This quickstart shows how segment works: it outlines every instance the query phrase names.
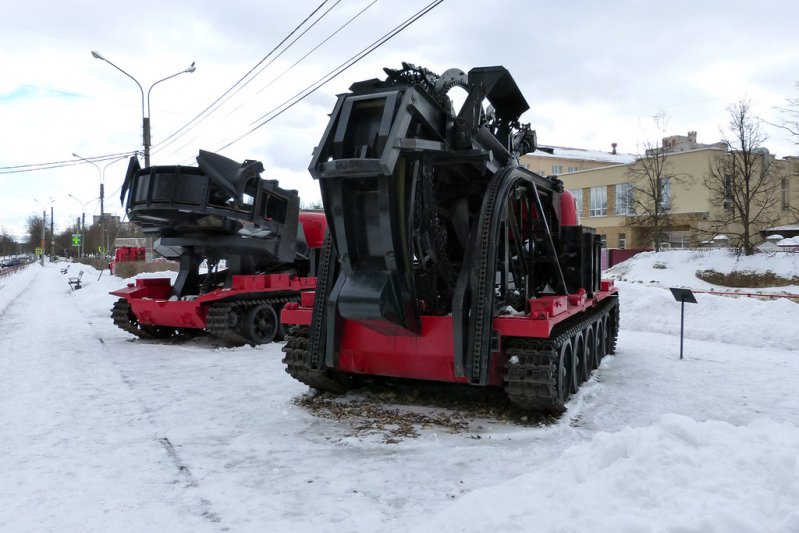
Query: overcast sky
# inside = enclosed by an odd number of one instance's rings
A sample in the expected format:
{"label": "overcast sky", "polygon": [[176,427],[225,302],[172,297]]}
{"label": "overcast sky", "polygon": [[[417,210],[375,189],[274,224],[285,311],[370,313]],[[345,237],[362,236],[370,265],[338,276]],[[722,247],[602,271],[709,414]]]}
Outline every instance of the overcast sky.
{"label": "overcast sky", "polygon": [[[716,142],[728,120],[727,106],[739,99],[749,99],[755,112],[768,121],[780,121],[776,107],[799,95],[799,49],[795,26],[799,16],[797,0],[701,2],[585,1],[546,2],[495,0],[488,2],[446,0],[386,44],[275,120],[225,147],[252,129],[260,117],[326,75],[428,4],[430,0],[329,0],[312,20],[330,8],[324,18],[272,63],[261,63],[263,70],[208,117],[166,143],[166,139],[206,109],[276,46],[323,1],[218,0],[109,2],[91,1],[15,0],[0,12],[0,172],[22,165],[74,160],[72,152],[88,158],[142,149],[142,93],[131,79],[89,53],[93,49],[138,80],[146,94],[152,83],[196,63],[197,70],[157,84],[150,94],[154,165],[193,164],[199,149],[217,151],[235,160],[254,159],[265,163],[264,177],[279,179],[282,187],[298,189],[304,202],[319,199],[318,189],[306,169],[336,98],[354,81],[383,76],[382,67],[398,67],[403,60],[440,72],[452,67],[468,70],[474,66],[503,65],[510,70],[532,108],[521,119],[532,123],[541,144],[605,150],[616,141],[621,152],[635,153],[663,136],[697,131],[699,142]],[[85,209],[88,217],[99,212],[99,183],[105,166],[106,211],[122,215],[119,192],[127,161],[99,163],[100,170],[88,164],[29,172],[0,174],[0,227],[22,236],[27,218],[53,203],[57,230],[65,229]],[[779,156],[793,155],[798,150],[779,129],[767,127],[767,147]],[[285,74],[286,70],[364,8],[361,15]],[[665,129],[657,128],[654,115],[667,116]]]}

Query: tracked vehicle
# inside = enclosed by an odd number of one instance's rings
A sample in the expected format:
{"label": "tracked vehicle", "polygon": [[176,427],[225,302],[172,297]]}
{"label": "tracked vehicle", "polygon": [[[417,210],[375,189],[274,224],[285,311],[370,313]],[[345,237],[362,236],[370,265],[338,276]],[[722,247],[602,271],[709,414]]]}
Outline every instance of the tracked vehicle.
{"label": "tracked vehicle", "polygon": [[[399,70],[386,69],[387,77],[355,83],[346,94],[340,95],[309,169],[320,186],[329,232],[323,248],[317,288],[283,309],[282,320],[291,327],[284,350],[287,373],[304,383],[322,391],[343,392],[367,376],[385,376],[503,387],[511,401],[526,410],[562,411],[569,397],[616,346],[620,309],[614,282],[600,279],[600,240],[592,228],[580,226],[574,199],[556,177],[544,177],[522,167],[518,156],[536,150],[536,133],[518,118],[529,106],[508,71],[503,66],[475,68],[467,73],[453,68],[440,75],[406,63]],[[456,112],[450,94],[457,89],[467,93],[463,105]]]}
{"label": "tracked vehicle", "polygon": [[126,287],[110,293],[120,297],[112,308],[112,317],[117,326],[142,338],[165,338],[180,334],[207,332],[230,344],[264,344],[283,337],[284,332],[279,320],[279,311],[288,302],[299,301],[300,291],[315,288],[318,257],[326,226],[324,213],[299,212],[299,199],[296,191],[279,188],[277,181],[261,179],[262,163],[255,161],[236,162],[214,153],[199,151],[198,166],[155,166],[141,169],[135,157],[131,159],[120,196],[130,220],[141,227],[146,236],[154,239],[154,249],[160,256],[179,262],[179,272],[174,282],[165,277],[141,277]]}

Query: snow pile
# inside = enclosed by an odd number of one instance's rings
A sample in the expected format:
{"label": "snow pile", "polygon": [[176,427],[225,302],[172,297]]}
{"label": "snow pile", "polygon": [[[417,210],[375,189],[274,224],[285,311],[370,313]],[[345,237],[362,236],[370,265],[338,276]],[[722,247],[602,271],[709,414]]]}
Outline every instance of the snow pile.
{"label": "snow pile", "polygon": [[[703,281],[695,277],[696,271],[713,270],[722,274],[741,272],[772,273],[779,277],[789,279],[799,276],[799,253],[763,253],[750,256],[738,255],[726,249],[714,250],[679,250],[663,252],[646,252],[638,254],[627,260],[614,266],[605,273],[606,277],[626,281],[666,287],[688,287],[696,289],[724,289]],[[794,292],[799,292],[799,287],[794,287]],[[780,286],[779,290],[786,289]]]}
{"label": "snow pile", "polygon": [[0,277],[0,317],[9,305],[21,294],[22,294],[36,276],[36,269],[41,267],[37,264],[32,264],[5,277]]}
{"label": "snow pile", "polygon": [[799,429],[791,424],[760,420],[742,427],[716,421],[699,422],[684,416],[666,414],[652,427],[627,428],[613,434],[599,432],[588,441],[570,448],[552,461],[505,482],[473,491],[419,527],[418,531],[442,532],[471,531],[516,531],[523,516],[527,531],[694,531],[726,533],[733,531],[799,531]]}
{"label": "snow pile", "polygon": [[[709,340],[744,346],[777,348],[787,350],[795,349],[799,340],[795,324],[787,325],[781,320],[775,322],[775,316],[794,317],[799,321],[799,304],[784,298],[770,300],[742,297],[727,297],[719,295],[696,293],[697,304],[685,304],[685,338]],[[634,283],[620,282],[621,327],[627,331],[654,332],[680,336],[681,305],[666,288],[649,287]]]}
{"label": "snow pile", "polygon": [[[283,372],[281,346],[225,348],[206,338],[162,344],[135,338],[114,326],[109,313],[116,297],[107,293],[131,283],[85,266],[72,265],[70,275],[84,269],[83,289],[71,292],[57,265],[33,266],[0,282],[0,447],[0,531],[285,531],[310,532],[371,531],[712,532],[799,532],[799,371],[798,343],[799,304],[785,299],[764,300],[697,294],[698,305],[686,304],[685,359],[679,360],[680,307],[667,288],[719,289],[694,277],[698,269],[770,271],[784,278],[798,275],[799,265],[791,254],[738,258],[722,250],[641,254],[611,270],[620,288],[621,324],[617,354],[608,358],[571,400],[563,417],[539,426],[518,425],[476,412],[454,411],[472,422],[467,429],[453,432],[435,424],[415,426],[418,437],[388,444],[377,435],[360,433],[366,415],[337,419],[322,418],[293,401],[309,390]],[[416,413],[453,413],[450,409],[386,404],[373,407]],[[371,401],[356,390],[342,401]]]}

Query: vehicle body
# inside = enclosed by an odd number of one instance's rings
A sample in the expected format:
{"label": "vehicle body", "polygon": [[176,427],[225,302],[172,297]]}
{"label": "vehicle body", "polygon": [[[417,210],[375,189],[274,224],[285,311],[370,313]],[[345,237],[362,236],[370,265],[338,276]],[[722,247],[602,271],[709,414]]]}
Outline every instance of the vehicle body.
{"label": "vehicle body", "polygon": [[144,246],[119,246],[114,250],[114,255],[109,265],[110,274],[115,274],[115,265],[121,263],[125,262],[144,261],[145,259],[146,250]]}
{"label": "vehicle body", "polygon": [[[386,70],[388,77],[355,83],[338,101],[308,170],[319,183],[330,232],[322,253],[317,290],[284,307],[281,321],[292,326],[284,352],[287,373],[316,389],[337,392],[346,390],[365,376],[385,376],[502,387],[513,402],[529,410],[562,411],[568,398],[615,347],[619,319],[617,291],[612,281],[600,279],[600,241],[593,229],[580,226],[573,198],[556,177],[543,177],[520,166],[518,156],[536,150],[535,132],[517,120],[529,105],[504,67],[481,67],[466,73],[453,68],[440,75],[405,63],[401,70]],[[469,94],[457,114],[448,93],[456,86]]]}
{"label": "vehicle body", "polygon": [[142,276],[127,286],[111,293],[119,297],[112,311],[114,322],[121,328],[143,338],[160,338],[205,331],[230,344],[264,344],[283,337],[278,314],[285,303],[299,300],[300,290],[315,288],[318,255],[326,227],[324,213],[300,212],[297,191],[281,189],[276,181],[259,178],[264,167],[257,161],[246,161],[241,164],[213,153],[200,151],[197,167],[178,166],[139,168],[137,159],[132,158],[121,194],[130,220],[140,225],[144,233],[155,240],[154,251],[167,259],[179,261],[178,277]]}

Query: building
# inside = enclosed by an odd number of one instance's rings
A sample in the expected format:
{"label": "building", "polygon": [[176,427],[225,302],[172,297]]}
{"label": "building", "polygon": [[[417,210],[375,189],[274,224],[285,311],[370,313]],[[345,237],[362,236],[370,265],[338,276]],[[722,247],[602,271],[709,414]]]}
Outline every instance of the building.
{"label": "building", "polygon": [[661,149],[669,153],[674,153],[688,151],[692,151],[704,148],[711,148],[726,149],[724,142],[719,142],[711,144],[697,143],[697,131],[689,131],[687,136],[675,135],[662,138]]}
{"label": "building", "polygon": [[[661,237],[662,248],[685,248],[727,241],[726,237],[710,235],[710,221],[718,218],[719,211],[730,208],[706,187],[704,179],[708,173],[712,162],[726,153],[723,143],[704,145],[696,143],[696,132],[689,132],[688,137],[676,136],[663,138],[663,145],[668,163],[667,181],[663,188],[664,198],[671,220]],[[633,206],[630,197],[634,177],[631,171],[635,161],[577,171],[560,176],[566,188],[574,194],[578,204],[583,224],[595,228],[608,248],[653,248],[653,243],[646,227],[637,223],[632,215]],[[791,157],[779,160],[764,150],[762,156],[769,165],[769,175],[773,177],[777,192],[778,200],[773,207],[772,218],[779,224],[797,223],[796,209],[799,205],[799,158]],[[760,232],[766,228],[754,228]]]}

